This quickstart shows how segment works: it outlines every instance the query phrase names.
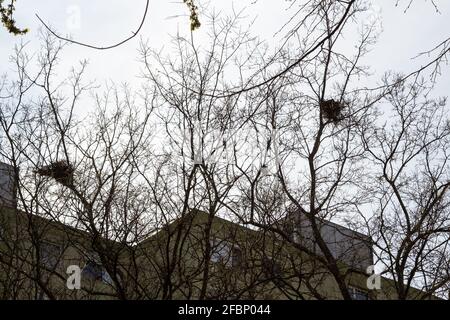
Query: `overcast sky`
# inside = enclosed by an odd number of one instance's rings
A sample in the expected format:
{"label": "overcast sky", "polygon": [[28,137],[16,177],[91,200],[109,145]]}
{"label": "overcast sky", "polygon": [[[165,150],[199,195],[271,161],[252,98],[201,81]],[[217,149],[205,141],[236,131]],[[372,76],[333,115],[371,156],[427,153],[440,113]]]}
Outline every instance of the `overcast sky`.
{"label": "overcast sky", "polygon": [[[14,65],[6,63],[15,45],[21,41],[28,42],[28,50],[30,54],[37,50],[40,44],[38,34],[40,24],[35,16],[36,12],[59,33],[63,35],[70,34],[75,40],[99,46],[111,45],[129,36],[139,25],[146,4],[145,0],[122,1],[114,0],[80,0],[76,1],[46,0],[18,0],[15,18],[19,27],[28,27],[31,31],[23,36],[12,36],[4,30],[0,30],[0,73],[10,73]],[[450,36],[450,0],[435,0],[439,7],[440,13],[436,11],[430,0],[415,0],[408,12],[403,12],[410,0],[400,0],[399,6],[395,6],[396,0],[374,0],[373,14],[379,14],[383,29],[378,43],[364,60],[365,64],[371,67],[373,74],[372,81],[378,81],[384,72],[390,70],[407,73],[415,70],[427,61],[427,57],[413,59],[417,54],[433,47]],[[189,32],[189,23],[188,10],[183,1],[151,0],[149,13],[139,36],[115,49],[100,51],[74,45],[67,47],[61,57],[58,75],[62,77],[66,76],[71,67],[75,65],[82,59],[89,59],[89,67],[86,77],[101,84],[107,81],[126,82],[137,88],[139,84],[139,76],[138,50],[140,38],[146,40],[155,50],[167,45],[170,35]],[[275,46],[280,41],[283,34],[276,34],[293,11],[285,11],[292,2],[281,0],[211,0],[209,6],[225,14],[233,9],[238,10],[245,7],[249,19],[257,18],[251,32]],[[450,65],[445,65],[435,90],[436,95],[448,95],[450,91]],[[345,38],[349,49],[353,47],[352,33],[347,32]],[[93,106],[84,102],[76,112],[88,111]],[[200,37],[205,30],[204,25],[194,35]]]}
{"label": "overcast sky", "polygon": [[[18,0],[15,18],[19,27],[28,27],[31,31],[23,37],[15,37],[4,31],[0,33],[0,73],[10,72],[12,66],[5,63],[15,44],[22,40],[28,42],[29,53],[33,52],[39,46],[38,31],[40,24],[35,15],[37,13],[56,30],[63,35],[71,34],[74,39],[99,46],[112,44],[126,38],[138,26],[146,4],[145,0],[122,1],[114,0],[103,1],[95,0],[62,1],[58,0]],[[430,0],[416,0],[406,14],[404,10],[409,0],[401,0],[399,6],[395,6],[395,0],[376,0],[374,6],[374,13],[380,12],[383,29],[379,42],[365,61],[378,76],[386,70],[393,70],[408,73],[426,61],[422,59],[412,60],[419,52],[432,47],[450,35],[450,1],[445,0],[437,1],[441,13],[437,13]],[[61,58],[61,76],[81,59],[85,58],[89,60],[88,79],[95,79],[100,83],[108,80],[136,84],[140,66],[137,60],[138,56],[139,36],[131,41],[113,50],[99,51],[74,45],[67,48]],[[257,17],[252,30],[254,34],[274,44],[280,41],[280,35],[275,35],[292,11],[286,12],[290,1],[278,0],[241,0],[237,1],[211,0],[208,7],[225,13],[245,7],[249,18]],[[151,0],[149,13],[140,35],[143,39],[147,39],[154,49],[158,49],[168,44],[169,35],[175,34],[179,30],[182,34],[189,31],[188,9],[182,1]],[[447,95],[450,87],[450,77],[444,75],[439,82],[436,94]],[[351,35],[347,35],[350,47],[352,44]],[[442,71],[448,73],[449,66]]]}

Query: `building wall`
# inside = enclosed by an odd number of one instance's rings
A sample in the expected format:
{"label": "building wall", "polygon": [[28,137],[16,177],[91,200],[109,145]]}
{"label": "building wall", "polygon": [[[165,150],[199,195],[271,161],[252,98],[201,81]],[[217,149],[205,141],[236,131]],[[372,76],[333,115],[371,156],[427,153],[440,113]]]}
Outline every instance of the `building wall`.
{"label": "building wall", "polygon": [[[341,295],[335,280],[317,260],[267,233],[250,229],[217,217],[211,220],[206,213],[197,212],[186,219],[176,221],[141,243],[131,247],[113,244],[108,251],[119,253],[117,265],[122,273],[121,281],[128,299],[198,299],[202,291],[205,270],[208,270],[205,298],[216,299],[318,299],[316,293],[327,299],[342,299]],[[0,224],[7,235],[0,243],[0,299],[35,299],[44,297],[35,277],[37,271],[36,249],[30,234],[30,225],[38,235],[37,240],[61,245],[63,249],[57,266],[52,273],[41,269],[39,280],[48,281],[48,286],[57,299],[116,299],[121,298],[113,285],[97,280],[87,280],[83,277],[81,290],[68,290],[66,286],[66,267],[74,264],[83,267],[86,263],[86,253],[92,249],[92,235],[46,219],[31,217],[12,209],[2,207],[0,211]],[[368,291],[366,284],[368,276],[363,272],[353,270],[343,263],[339,265],[350,287],[368,292],[371,299],[396,299],[393,281],[382,278],[381,290]],[[211,250],[217,253],[218,243],[224,243],[241,250],[241,264],[234,264],[232,255],[223,254],[223,260],[206,256],[205,245],[214,243]],[[171,295],[164,295],[164,281],[170,269]],[[278,265],[269,270],[266,263],[268,259]],[[419,298],[421,293],[417,290],[411,290],[411,297]],[[209,229],[209,239],[204,232]]]}
{"label": "building wall", "polygon": [[16,185],[14,177],[14,168],[8,164],[0,162],[0,205],[11,207],[15,207],[16,203]]}
{"label": "building wall", "polygon": [[[343,262],[350,267],[365,272],[368,266],[373,265],[373,258],[372,243],[371,239],[367,236],[326,220],[316,219],[316,222],[320,230],[321,236],[334,258]],[[287,223],[290,229],[289,232],[292,233],[293,239],[318,254],[321,254],[321,250],[317,244],[310,221],[305,215],[298,213],[293,213],[287,219]]]}

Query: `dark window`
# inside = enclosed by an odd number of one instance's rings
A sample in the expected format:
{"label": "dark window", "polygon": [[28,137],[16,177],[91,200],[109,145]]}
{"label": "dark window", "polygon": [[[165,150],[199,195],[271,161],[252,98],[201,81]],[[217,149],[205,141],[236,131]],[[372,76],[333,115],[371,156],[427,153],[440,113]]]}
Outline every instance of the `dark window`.
{"label": "dark window", "polygon": [[211,241],[211,243],[212,251],[210,261],[216,263],[222,263],[227,264],[229,260],[231,248],[232,248],[231,244],[226,241],[218,239],[215,239]]}
{"label": "dark window", "polygon": [[232,249],[232,258],[231,256],[232,262],[232,266],[234,267],[238,267],[242,266],[243,260],[242,250],[239,248],[235,246]]}
{"label": "dark window", "polygon": [[37,297],[37,300],[50,300],[48,296],[47,297],[47,293],[46,295],[43,290],[39,290]]}
{"label": "dark window", "polygon": [[57,265],[61,256],[61,248],[59,245],[48,242],[42,242],[40,245],[40,261],[41,265],[49,269],[54,269]]}
{"label": "dark window", "polygon": [[96,281],[103,281],[103,282],[108,284],[112,284],[112,280],[109,274],[103,266],[100,261],[100,259],[97,254],[91,253],[88,257],[85,265],[82,271],[82,275],[87,278]]}
{"label": "dark window", "polygon": [[225,240],[215,239],[211,241],[212,250],[211,255],[210,261],[214,263],[219,263],[223,264],[228,267],[237,267],[241,265],[242,261],[242,250],[238,246],[231,243]]}
{"label": "dark window", "polygon": [[88,261],[83,269],[82,274],[86,277],[92,280],[102,280],[103,270],[102,266],[94,261]]}
{"label": "dark window", "polygon": [[351,295],[352,300],[369,300],[369,296],[368,292],[357,288],[351,287],[349,287],[350,297]]}
{"label": "dark window", "polygon": [[282,276],[283,276],[280,264],[273,260],[272,258],[265,256],[262,261],[262,265],[264,276],[268,279],[272,281],[277,285],[282,285],[283,281],[282,280]]}

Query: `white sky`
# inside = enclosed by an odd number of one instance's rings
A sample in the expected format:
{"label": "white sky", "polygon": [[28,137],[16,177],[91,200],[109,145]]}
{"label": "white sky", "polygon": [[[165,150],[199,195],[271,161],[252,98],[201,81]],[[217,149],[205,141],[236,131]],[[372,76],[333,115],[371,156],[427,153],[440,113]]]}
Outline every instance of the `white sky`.
{"label": "white sky", "polygon": [[[95,45],[102,46],[113,44],[129,36],[138,27],[145,7],[145,0],[122,1],[114,0],[73,0],[69,1],[53,0],[18,0],[15,18],[19,27],[28,27],[31,31],[22,37],[12,36],[0,28],[0,74],[11,72],[13,66],[6,63],[15,44],[23,40],[27,42],[30,54],[39,48],[38,29],[40,24],[34,14],[37,13],[56,30],[63,35],[71,34],[75,40]],[[404,9],[410,0],[400,0],[399,7],[395,6],[396,0],[373,0],[375,9],[380,12],[383,29],[378,43],[364,61],[374,71],[373,82],[377,82],[385,71],[392,70],[399,72],[408,73],[416,69],[426,62],[426,57],[412,60],[419,52],[432,48],[450,35],[450,0],[435,0],[439,7],[440,13],[436,12],[430,0],[414,0],[411,8],[404,14]],[[137,87],[139,83],[138,77],[140,65],[137,60],[138,56],[139,38],[147,39],[155,50],[168,45],[169,35],[173,35],[179,30],[182,34],[189,31],[188,9],[182,1],[151,0],[149,13],[139,36],[115,49],[99,51],[75,45],[66,48],[61,57],[60,76],[66,76],[68,70],[82,59],[89,59],[87,79],[96,81],[101,84],[106,81],[127,82]],[[219,7],[227,13],[233,8],[247,7],[248,18],[257,17],[253,28],[253,34],[275,45],[281,40],[281,35],[275,35],[292,11],[285,12],[291,2],[283,0],[210,0],[210,7]],[[442,76],[439,80],[435,90],[435,95],[448,95],[450,91],[450,66],[446,65],[442,70]],[[72,16],[78,9],[80,13],[79,28],[69,28],[73,21]],[[349,48],[353,47],[352,34],[346,33]],[[86,103],[79,112],[87,111],[90,107]],[[203,30],[199,30],[196,35],[200,35]]]}
{"label": "white sky", "polygon": [[[35,16],[36,12],[56,30],[63,35],[71,34],[75,40],[97,45],[108,45],[119,41],[130,35],[138,26],[145,7],[145,0],[124,1],[112,0],[105,1],[87,0],[58,1],[54,0],[18,0],[15,18],[19,27],[27,27],[32,30],[23,37],[15,37],[4,31],[0,32],[0,73],[10,72],[12,66],[5,64],[15,44],[22,40],[27,41],[31,53],[39,46],[38,34],[39,22]],[[373,2],[381,13],[383,29],[379,42],[365,61],[379,75],[389,69],[408,73],[426,60],[410,60],[423,50],[431,48],[450,35],[450,0],[437,0],[441,14],[436,12],[430,0],[416,0],[405,15],[404,8],[410,0],[401,0],[397,8],[394,0],[378,0]],[[61,76],[81,59],[85,58],[89,59],[88,79],[95,79],[100,83],[109,80],[120,82],[136,83],[140,65],[137,61],[138,55],[139,36],[115,49],[100,51],[73,45],[65,50],[61,60]],[[188,9],[182,1],[152,0],[150,4],[149,13],[140,35],[143,39],[147,39],[155,50],[168,43],[169,35],[179,31],[183,33],[188,32],[189,26]],[[285,12],[291,1],[277,0],[252,0],[227,1],[221,0],[210,0],[209,7],[226,12],[232,8],[247,7],[248,16],[257,18],[252,30],[254,34],[274,44],[281,40],[275,34],[292,11]],[[444,75],[440,80],[436,93],[440,95],[448,94],[450,77]],[[79,28],[70,28],[77,11],[80,13]],[[351,33],[347,38],[351,47]],[[448,73],[448,65],[442,73]]]}

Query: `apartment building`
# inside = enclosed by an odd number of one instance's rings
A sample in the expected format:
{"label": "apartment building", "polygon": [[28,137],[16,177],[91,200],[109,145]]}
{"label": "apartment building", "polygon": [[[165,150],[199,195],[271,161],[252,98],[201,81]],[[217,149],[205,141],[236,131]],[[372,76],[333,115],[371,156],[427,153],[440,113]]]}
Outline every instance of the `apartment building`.
{"label": "apartment building", "polygon": [[[18,208],[15,193],[17,189],[12,168],[4,164],[0,164],[0,299],[196,299],[200,298],[217,299],[341,299],[342,295],[335,280],[324,264],[320,250],[314,240],[308,220],[299,214],[291,213],[278,222],[293,241],[286,241],[267,229],[250,228],[230,219],[212,216],[204,212],[195,210],[159,226],[145,239],[139,242],[122,239],[105,238],[98,230],[94,232],[85,226],[75,227],[52,217],[51,212],[44,215]],[[367,285],[367,267],[373,264],[373,255],[370,237],[325,220],[320,225],[322,236],[336,259],[350,291],[352,298],[360,300],[373,299],[395,299],[395,282],[380,277],[380,289],[370,290]],[[73,277],[79,268],[80,288],[68,285],[76,283]],[[411,299],[420,298],[421,292],[415,289],[411,294]],[[299,250],[297,244],[307,248],[308,252]]]}

